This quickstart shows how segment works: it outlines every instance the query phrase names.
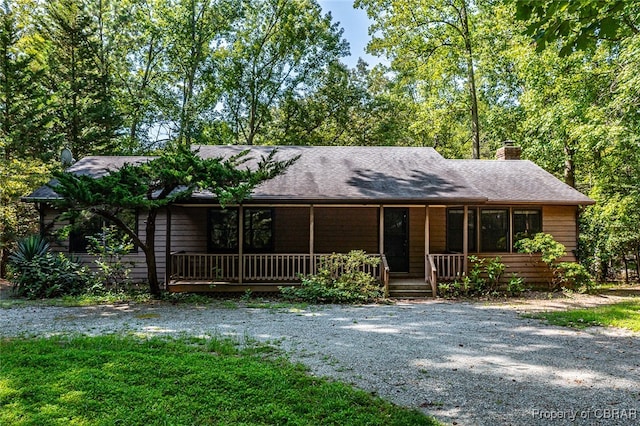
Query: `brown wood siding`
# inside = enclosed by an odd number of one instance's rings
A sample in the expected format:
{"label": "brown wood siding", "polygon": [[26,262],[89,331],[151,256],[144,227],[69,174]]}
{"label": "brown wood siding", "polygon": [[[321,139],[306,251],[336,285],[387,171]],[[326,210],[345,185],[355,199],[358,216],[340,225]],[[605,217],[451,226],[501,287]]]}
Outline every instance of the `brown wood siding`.
{"label": "brown wood siding", "polygon": [[315,253],[347,252],[356,249],[361,249],[369,253],[378,253],[379,249],[378,242],[378,208],[352,208],[346,207],[332,208],[314,207],[315,233]]}
{"label": "brown wood siding", "polygon": [[575,206],[545,206],[542,211],[543,225],[543,232],[551,234],[555,240],[565,245],[568,254],[561,260],[566,261],[576,261],[574,251],[577,247],[577,231],[576,216],[577,212]]}
{"label": "brown wood siding", "polygon": [[409,277],[424,277],[425,257],[425,246],[424,242],[425,232],[425,208],[421,207],[409,208],[409,253],[410,257],[409,268]]}
{"label": "brown wood siding", "polygon": [[[491,258],[500,257],[502,262],[507,266],[501,280],[506,283],[513,273],[519,277],[523,278],[526,284],[537,289],[550,289],[551,274],[547,266],[540,259],[540,255],[535,255],[531,256],[526,254],[506,253],[497,253],[493,254],[487,253],[473,255],[482,258]],[[470,271],[471,265],[469,262],[468,267]]]}
{"label": "brown wood siding", "polygon": [[430,207],[429,210],[430,246],[430,253],[442,253],[446,252],[446,208],[442,207]]}
{"label": "brown wood siding", "polygon": [[[166,229],[166,216],[164,211],[160,211],[156,220],[156,241],[155,245],[158,279],[163,282],[165,275],[165,271]],[[139,249],[136,253],[129,254],[123,257],[123,262],[133,262],[134,265],[131,271],[131,279],[135,281],[146,281],[147,275],[146,262],[144,252]],[[62,221],[57,219],[60,212],[52,208],[46,208],[44,215],[44,220],[45,228],[51,236],[57,231],[68,224],[68,221]],[[77,258],[93,270],[97,270],[94,262],[95,257],[86,253],[72,253],[73,257]],[[68,239],[63,241],[55,241],[50,245],[54,251],[61,252],[69,255],[69,244]],[[146,212],[140,212],[138,215],[138,226],[140,238],[144,240],[146,236],[145,232]],[[52,227],[48,228],[51,223]]]}
{"label": "brown wood siding", "polygon": [[207,253],[207,222],[208,208],[204,207],[172,207],[171,240],[171,251],[183,251],[189,253]]}
{"label": "brown wood siding", "polygon": [[289,208],[283,207],[281,208],[276,208],[274,214],[275,220],[274,241],[275,253],[309,253],[310,215],[310,207],[295,207]]}

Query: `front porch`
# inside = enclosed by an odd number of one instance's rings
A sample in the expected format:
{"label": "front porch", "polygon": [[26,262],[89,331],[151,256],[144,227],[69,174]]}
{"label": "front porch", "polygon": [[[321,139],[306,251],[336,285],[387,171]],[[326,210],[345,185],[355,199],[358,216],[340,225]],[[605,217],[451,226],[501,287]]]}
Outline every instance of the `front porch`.
{"label": "front porch", "polygon": [[168,291],[188,291],[241,292],[247,289],[262,292],[278,291],[278,286],[299,283],[301,276],[315,273],[323,260],[332,253],[346,253],[352,250],[362,250],[381,259],[380,265],[365,271],[378,278],[386,294],[406,296],[410,294],[429,296],[436,295],[437,280],[451,280],[464,272],[466,262],[463,254],[429,254],[431,249],[441,251],[445,249],[445,229],[444,206],[328,205],[258,205],[229,207],[184,205],[175,207],[168,212],[165,279]]}
{"label": "front porch", "polygon": [[[170,274],[167,289],[172,292],[241,292],[249,289],[254,292],[277,292],[280,285],[299,285],[302,276],[316,273],[330,254],[246,254],[241,256],[233,254],[190,254],[177,252],[170,255]],[[369,256],[380,258],[380,263],[375,266],[365,266],[364,271],[378,278],[386,296],[397,297],[436,297],[438,281],[452,281],[464,273],[465,257],[460,254],[434,254],[425,256],[425,269],[427,273],[424,278],[410,278],[403,275],[392,276],[385,254]]]}

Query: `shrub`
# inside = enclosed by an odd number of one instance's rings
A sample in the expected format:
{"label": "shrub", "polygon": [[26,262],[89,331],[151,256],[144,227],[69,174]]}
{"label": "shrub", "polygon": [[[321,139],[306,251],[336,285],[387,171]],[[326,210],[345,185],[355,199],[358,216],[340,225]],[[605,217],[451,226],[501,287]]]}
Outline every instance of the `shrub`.
{"label": "shrub", "polygon": [[11,280],[13,284],[13,289],[19,296],[31,298],[43,298],[56,297],[64,295],[72,295],[81,293],[89,286],[91,279],[91,273],[86,267],[82,267],[78,262],[68,258],[62,253],[56,254],[50,253],[48,243],[39,236],[31,236],[19,242],[15,253],[10,256]]}
{"label": "shrub", "polygon": [[593,286],[592,277],[586,268],[580,264],[572,262],[562,262],[557,265],[557,274],[560,285],[567,288],[574,289],[583,289],[588,292]]}
{"label": "shrub", "polygon": [[303,277],[300,287],[280,287],[280,291],[286,298],[303,300],[315,303],[363,303],[370,302],[382,297],[383,292],[378,283],[377,279],[363,270],[367,266],[375,266],[379,265],[379,259],[367,256],[365,252],[360,250],[355,250],[345,254],[333,254],[322,260],[320,267],[316,274]]}
{"label": "shrub", "polygon": [[491,295],[497,293],[499,288],[501,279],[506,267],[499,257],[489,259],[485,258],[479,258],[473,255],[468,257],[471,265],[470,271],[452,283],[441,283],[438,287],[438,291],[441,296],[447,298],[454,298],[462,296]]}
{"label": "shrub", "polygon": [[529,254],[540,253],[541,259],[547,266],[552,273],[553,278],[551,284],[554,290],[562,286],[568,288],[575,289],[582,286],[588,290],[591,286],[591,277],[585,266],[572,262],[558,262],[559,259],[566,254],[566,249],[564,245],[554,240],[552,235],[544,233],[538,233],[532,238],[525,238],[518,241],[515,245],[516,249],[520,252]]}
{"label": "shrub", "polygon": [[516,274],[512,274],[512,275],[507,284],[507,288],[506,290],[509,295],[513,296],[517,296],[525,291],[524,283],[524,279],[522,277],[518,277]]}
{"label": "shrub", "polygon": [[88,236],[88,252],[97,257],[94,261],[98,268],[97,276],[98,286],[100,289],[104,286],[117,289],[119,285],[129,283],[131,269],[135,264],[132,262],[127,262],[123,260],[124,256],[132,251],[135,247],[130,237],[121,234],[115,226],[102,227],[102,232],[96,236]]}

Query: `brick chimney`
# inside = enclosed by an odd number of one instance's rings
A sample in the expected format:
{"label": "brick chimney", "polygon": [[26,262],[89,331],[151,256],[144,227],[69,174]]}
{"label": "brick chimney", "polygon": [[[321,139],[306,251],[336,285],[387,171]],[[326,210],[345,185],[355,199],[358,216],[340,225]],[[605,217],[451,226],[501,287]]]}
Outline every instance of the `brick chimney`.
{"label": "brick chimney", "polygon": [[515,146],[514,141],[508,140],[503,141],[503,146],[496,151],[496,160],[520,160],[521,156],[522,148],[519,146]]}

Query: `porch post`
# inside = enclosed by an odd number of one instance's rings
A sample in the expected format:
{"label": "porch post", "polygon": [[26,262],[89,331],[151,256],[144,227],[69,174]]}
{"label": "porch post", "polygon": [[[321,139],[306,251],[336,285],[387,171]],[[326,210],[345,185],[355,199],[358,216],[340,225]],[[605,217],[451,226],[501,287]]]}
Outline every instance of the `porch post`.
{"label": "porch post", "polygon": [[238,280],[239,284],[243,284],[244,266],[243,248],[244,242],[244,209],[242,205],[238,206],[238,249],[239,259],[238,264],[239,268],[238,273]]}
{"label": "porch post", "polygon": [[466,204],[464,207],[463,234],[463,253],[464,257],[463,262],[463,271],[466,275],[467,271],[468,247],[468,226],[469,222],[468,207]]}
{"label": "porch post", "polygon": [[379,209],[379,251],[380,255],[384,254],[384,206],[380,204]]}
{"label": "porch post", "polygon": [[171,221],[172,223],[171,214],[171,210],[170,206],[166,206],[166,211],[165,217],[166,223],[166,231],[165,264],[165,289],[167,289],[170,282],[172,270],[171,247]]}
{"label": "porch post", "polygon": [[315,221],[314,212],[314,205],[311,203],[309,213],[309,244],[310,264],[311,274],[316,274],[316,265],[314,259],[314,247],[315,243],[314,238],[315,240],[314,231],[315,226],[314,221]]}
{"label": "porch post", "polygon": [[429,209],[429,205],[425,206],[425,233],[424,237],[425,239],[424,243],[425,247],[425,256],[430,254],[430,224]]}

